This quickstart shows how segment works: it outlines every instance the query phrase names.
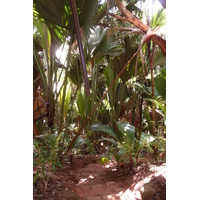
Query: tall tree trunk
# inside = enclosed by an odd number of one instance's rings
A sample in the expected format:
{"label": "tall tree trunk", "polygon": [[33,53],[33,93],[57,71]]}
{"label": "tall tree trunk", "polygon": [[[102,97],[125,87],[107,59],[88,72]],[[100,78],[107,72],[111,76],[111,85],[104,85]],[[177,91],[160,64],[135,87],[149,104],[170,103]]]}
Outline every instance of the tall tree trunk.
{"label": "tall tree trunk", "polygon": [[70,0],[70,5],[72,13],[74,28],[77,38],[79,50],[81,63],[82,70],[85,83],[86,94],[88,98],[90,95],[89,83],[88,79],[86,67],[86,63],[85,59],[84,54],[82,43],[81,37],[80,28],[78,17],[77,11],[76,4],[75,0]]}
{"label": "tall tree trunk", "polygon": [[[153,69],[153,64],[152,55],[151,54],[149,58],[150,60],[151,77],[151,81],[152,93],[152,100],[154,100],[155,99],[154,94],[154,84]],[[152,101],[152,111],[153,125],[153,135],[155,135],[155,105]],[[150,47],[149,50],[150,52]]]}
{"label": "tall tree trunk", "polygon": [[[151,75],[151,79],[152,95],[152,100],[156,99],[155,98],[154,93],[154,84],[153,69],[154,54],[155,49],[155,45],[153,43],[152,52],[150,49],[150,42],[152,41],[147,42],[149,43],[148,45],[149,59],[150,63]],[[156,135],[155,130],[156,117],[155,114],[155,104],[156,103],[152,102],[152,117],[153,121],[152,134],[155,136]],[[157,160],[158,154],[158,148],[154,146],[153,148],[154,154],[153,152],[154,160]]]}

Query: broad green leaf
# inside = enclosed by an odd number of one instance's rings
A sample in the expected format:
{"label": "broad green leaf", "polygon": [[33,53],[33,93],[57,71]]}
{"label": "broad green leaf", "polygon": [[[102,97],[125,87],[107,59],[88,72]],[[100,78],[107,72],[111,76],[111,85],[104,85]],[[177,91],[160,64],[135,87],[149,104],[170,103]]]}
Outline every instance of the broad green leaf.
{"label": "broad green leaf", "polygon": [[90,140],[88,138],[84,138],[81,136],[79,136],[76,140],[74,146],[75,144],[75,148],[81,145],[86,144],[88,147],[90,144]]}
{"label": "broad green leaf", "polygon": [[[85,35],[88,36],[90,32],[91,34],[91,30],[95,24],[95,19],[94,19],[98,3],[98,0],[86,0],[82,1],[78,1],[81,3],[80,8],[82,8],[82,10],[79,18],[80,24],[81,27],[82,25]],[[84,4],[84,5],[81,4],[85,3]]]}
{"label": "broad green leaf", "polygon": [[119,136],[115,133],[111,127],[105,125],[99,124],[95,124],[91,126],[90,125],[90,130],[93,131],[99,131],[104,132],[110,135],[116,139],[117,141],[121,141],[120,140]]}
{"label": "broad green leaf", "polygon": [[123,52],[123,48],[121,44],[120,44],[118,40],[117,41],[115,37],[116,31],[116,29],[113,29],[109,28],[111,29],[106,29],[100,34],[104,34],[104,35],[101,40],[97,44],[93,52],[93,57],[98,57],[106,55],[115,56],[116,56]]}
{"label": "broad green leaf", "polygon": [[100,141],[106,141],[110,142],[115,146],[117,146],[117,144],[116,140],[112,139],[114,138],[109,138],[102,137],[102,138],[98,140]]}
{"label": "broad green leaf", "polygon": [[160,96],[161,95],[165,100],[166,98],[166,69],[161,69],[161,73],[157,75],[154,79],[154,85]]}
{"label": "broad green leaf", "polygon": [[125,138],[126,145],[127,144],[128,144],[130,148],[132,146],[134,142],[135,132],[135,127],[131,125],[128,123],[116,122],[118,128],[124,136]]}
{"label": "broad green leaf", "polygon": [[154,141],[156,138],[156,137],[150,134],[142,133],[140,137],[140,143],[139,141],[140,145],[144,144],[148,144],[147,145]]}
{"label": "broad green leaf", "polygon": [[[124,39],[124,44],[125,54],[123,51],[118,57],[114,57],[114,58],[112,61],[114,71],[118,74],[119,74],[122,69],[127,63],[131,58],[136,51],[137,51],[139,46],[137,42],[138,38],[138,36],[137,34],[132,37],[128,36],[127,35]],[[137,62],[137,75],[142,74],[143,74],[142,63],[141,58],[138,59],[138,63],[137,61],[137,57],[136,55],[127,67],[120,76],[120,80],[121,79],[123,83],[125,83],[131,78],[135,76],[135,68]]]}

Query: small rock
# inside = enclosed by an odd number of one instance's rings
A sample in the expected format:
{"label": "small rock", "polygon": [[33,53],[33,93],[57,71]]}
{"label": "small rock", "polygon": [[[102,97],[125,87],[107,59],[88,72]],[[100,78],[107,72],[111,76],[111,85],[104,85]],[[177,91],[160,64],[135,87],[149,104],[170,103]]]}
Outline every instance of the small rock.
{"label": "small rock", "polygon": [[145,183],[147,184],[144,184],[142,188],[141,187],[140,191],[142,198],[142,200],[146,200],[151,198],[150,197],[154,195],[156,192],[156,190],[152,187],[150,183]]}

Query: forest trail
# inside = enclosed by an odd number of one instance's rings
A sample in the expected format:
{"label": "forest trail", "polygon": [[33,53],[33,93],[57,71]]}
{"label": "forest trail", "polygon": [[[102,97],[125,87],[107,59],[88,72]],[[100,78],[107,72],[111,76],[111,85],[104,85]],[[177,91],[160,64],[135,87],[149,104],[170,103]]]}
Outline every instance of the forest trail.
{"label": "forest trail", "polygon": [[[105,199],[120,200],[143,200],[147,199],[154,200],[162,200],[166,199],[166,165],[165,163],[159,166],[152,165],[148,165],[144,163],[140,166],[136,166],[131,174],[126,167],[117,170],[111,162],[104,165],[97,163],[93,160],[85,157],[80,157],[75,159],[74,159],[72,163],[67,164],[64,169],[58,169],[56,173],[54,173],[49,184],[46,196],[44,196],[41,194],[35,194],[34,200],[38,199],[61,200],[101,200]],[[146,194],[142,191],[146,188],[145,190]],[[147,194],[148,198],[144,196]]]}

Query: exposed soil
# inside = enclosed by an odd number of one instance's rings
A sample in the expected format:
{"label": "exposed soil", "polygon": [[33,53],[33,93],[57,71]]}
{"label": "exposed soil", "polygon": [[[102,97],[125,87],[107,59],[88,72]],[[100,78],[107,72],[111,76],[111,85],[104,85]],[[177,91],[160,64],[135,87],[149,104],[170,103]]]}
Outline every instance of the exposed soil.
{"label": "exposed soil", "polygon": [[[52,172],[48,185],[46,195],[43,194],[43,190],[36,184],[34,185],[33,189],[33,200],[47,200],[45,199],[52,200],[100,200],[104,199],[137,200],[141,199],[158,200],[166,200],[166,164],[162,163],[155,165],[148,165],[145,163],[140,164],[140,166],[135,166],[132,172],[130,172],[127,166],[122,165],[120,169],[117,169],[115,165],[111,162],[107,164],[103,165],[96,162],[97,158],[94,156],[78,156],[73,159],[72,163],[68,162],[63,165],[63,169],[57,167],[56,172]],[[153,188],[154,194],[148,195],[142,198],[140,191],[143,191],[143,186],[148,183]]]}

